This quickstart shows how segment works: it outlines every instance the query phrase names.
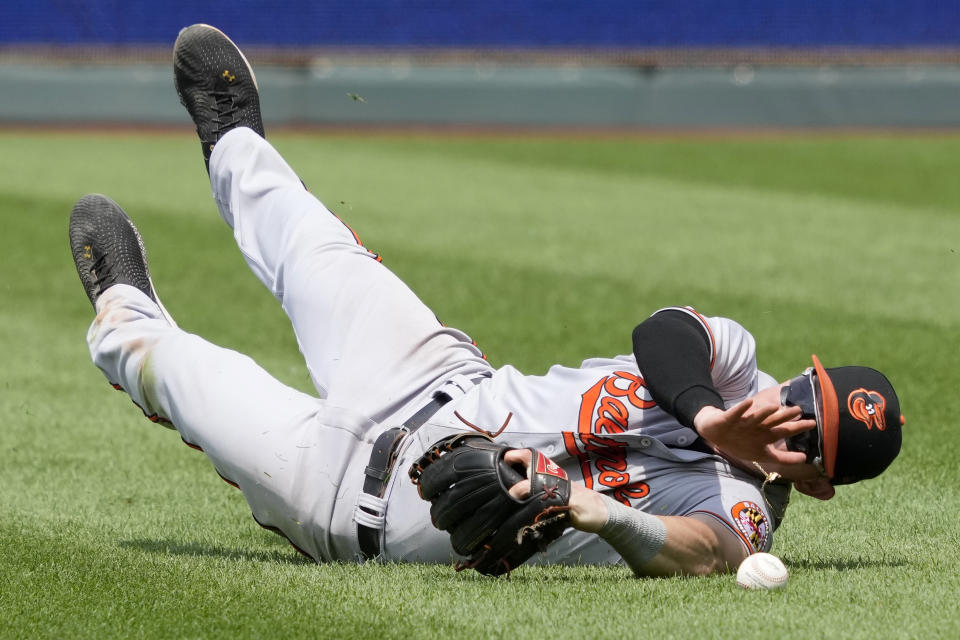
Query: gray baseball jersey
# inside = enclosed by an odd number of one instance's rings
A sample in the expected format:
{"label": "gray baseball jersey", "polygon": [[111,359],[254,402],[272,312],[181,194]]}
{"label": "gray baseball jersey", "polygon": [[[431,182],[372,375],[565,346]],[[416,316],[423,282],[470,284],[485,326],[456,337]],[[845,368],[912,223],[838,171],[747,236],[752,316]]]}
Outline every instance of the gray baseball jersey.
{"label": "gray baseball jersey", "polygon": [[[725,524],[749,552],[770,550],[775,519],[786,507],[787,487],[769,484],[761,494],[759,479],[734,467],[717,455],[691,430],[681,425],[652,401],[633,355],[585,360],[579,368],[553,366],[544,376],[525,376],[509,365],[497,370],[493,376],[442,409],[419,433],[400,467],[439,438],[465,429],[497,434],[495,440],[516,447],[536,447],[563,467],[572,479],[638,509],[656,515],[706,514]],[[754,338],[736,322],[723,318],[704,318],[691,309],[682,309],[700,320],[711,336],[713,381],[728,407],[777,381],[756,369]],[[404,518],[394,529],[390,511],[396,500],[405,503],[400,513],[418,512],[427,518],[426,507],[402,480],[389,496],[385,542],[388,558],[437,561],[449,556],[442,532],[424,544],[423,533]],[[595,543],[595,536],[570,530],[538,560],[589,563],[616,561],[611,548]]]}
{"label": "gray baseball jersey", "polygon": [[[537,447],[564,467],[573,479],[636,508],[658,515],[707,514],[726,524],[749,551],[770,549],[775,511],[783,510],[786,488],[767,487],[766,502],[757,477],[732,467],[652,402],[633,356],[588,360],[578,368],[555,366],[542,376],[526,376],[509,365],[494,371],[467,335],[439,323],[432,312],[358,240],[354,233],[310,194],[272,146],[249,129],[236,128],[219,140],[209,161],[213,196],[251,270],[272,292],[289,316],[317,393],[309,395],[283,385],[246,356],[212,344],[179,328],[152,300],[133,287],[117,284],[100,296],[88,339],[92,358],[110,382],[123,389],[151,420],[175,428],[186,443],[205,452],[222,478],[242,490],[257,522],[284,535],[300,550],[318,560],[359,559],[358,525],[380,531],[379,546],[385,559],[448,562],[453,554],[447,536],[430,525],[429,505],[420,499],[405,470],[435,441],[453,432],[484,430],[513,447]],[[735,403],[774,381],[756,370],[753,337],[732,320],[702,317],[687,308],[711,334],[713,381],[726,402]],[[386,429],[398,426],[434,398],[442,390],[451,400],[402,443],[383,497],[366,494],[362,487],[374,440]],[[533,562],[591,563],[619,561],[612,549],[596,536],[571,530]]]}

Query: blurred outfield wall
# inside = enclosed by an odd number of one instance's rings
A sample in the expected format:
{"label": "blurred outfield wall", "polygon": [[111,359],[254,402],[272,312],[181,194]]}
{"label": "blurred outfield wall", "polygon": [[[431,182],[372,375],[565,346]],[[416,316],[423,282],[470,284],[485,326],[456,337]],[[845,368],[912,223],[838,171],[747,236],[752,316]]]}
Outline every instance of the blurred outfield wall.
{"label": "blurred outfield wall", "polygon": [[526,1],[333,0],[322,2],[271,0],[145,2],[129,0],[5,0],[0,13],[0,123],[170,124],[187,122],[171,86],[170,48],[180,26],[203,21],[222,27],[247,52],[258,70],[267,124],[419,124],[574,127],[960,127],[960,0],[869,0],[841,2],[784,0]]}

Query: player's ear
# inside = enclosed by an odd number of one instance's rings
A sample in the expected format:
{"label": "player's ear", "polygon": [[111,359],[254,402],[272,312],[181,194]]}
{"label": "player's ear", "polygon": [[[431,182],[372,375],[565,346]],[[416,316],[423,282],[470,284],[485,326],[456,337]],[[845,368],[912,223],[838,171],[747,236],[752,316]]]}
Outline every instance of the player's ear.
{"label": "player's ear", "polygon": [[799,492],[821,500],[828,500],[835,496],[835,489],[827,478],[818,478],[810,480],[800,480],[794,481],[794,486]]}

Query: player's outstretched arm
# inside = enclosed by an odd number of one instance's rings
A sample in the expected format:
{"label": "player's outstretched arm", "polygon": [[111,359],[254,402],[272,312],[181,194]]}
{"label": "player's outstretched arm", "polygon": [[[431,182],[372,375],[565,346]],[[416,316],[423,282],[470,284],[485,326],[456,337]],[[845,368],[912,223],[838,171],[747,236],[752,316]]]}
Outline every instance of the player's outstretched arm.
{"label": "player's outstretched arm", "polygon": [[[626,506],[609,497],[572,482],[568,513],[572,527],[601,536],[616,550],[637,576],[705,575],[727,571],[738,566],[747,554],[743,546],[733,533],[710,518],[667,516],[654,516]],[[529,464],[531,456],[528,449],[517,449],[506,452],[504,460],[509,464]],[[529,481],[523,480],[512,487],[510,493],[519,499],[524,499],[529,492]]]}
{"label": "player's outstretched arm", "polygon": [[570,519],[575,528],[600,535],[616,550],[637,576],[707,575],[727,571],[737,567],[747,554],[743,546],[731,532],[710,518],[701,519],[695,516],[654,516],[626,506],[607,496],[575,484],[570,499]]}

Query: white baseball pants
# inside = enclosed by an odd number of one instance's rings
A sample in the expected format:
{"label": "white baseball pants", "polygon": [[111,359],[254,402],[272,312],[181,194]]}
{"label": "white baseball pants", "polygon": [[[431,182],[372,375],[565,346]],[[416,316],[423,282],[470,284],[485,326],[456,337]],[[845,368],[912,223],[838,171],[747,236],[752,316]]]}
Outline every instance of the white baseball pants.
{"label": "white baseball pants", "polygon": [[[386,427],[398,426],[431,398],[432,392],[451,379],[491,371],[479,351],[464,333],[442,326],[413,292],[359,243],[354,233],[305,189],[300,180],[270,144],[249,129],[239,128],[227,133],[215,147],[210,162],[211,185],[221,216],[233,229],[237,244],[254,273],[281,303],[291,322],[319,398],[286,387],[245,355],[218,347],[181,329],[153,301],[132,286],[116,285],[102,295],[88,337],[92,358],[111,383],[122,387],[153,421],[171,423],[187,443],[204,451],[222,477],[242,490],[259,524],[283,533],[294,545],[318,560],[357,558],[355,510],[372,442]],[[410,515],[430,527],[421,512]]]}

